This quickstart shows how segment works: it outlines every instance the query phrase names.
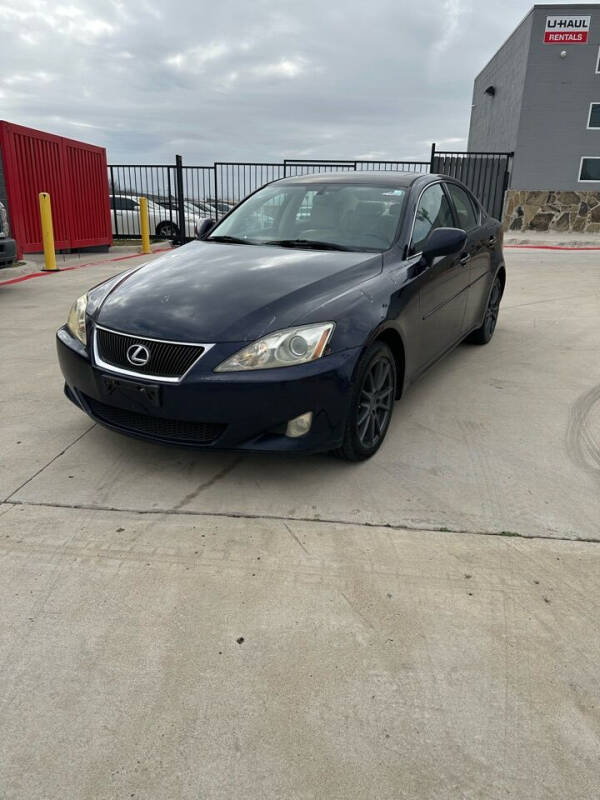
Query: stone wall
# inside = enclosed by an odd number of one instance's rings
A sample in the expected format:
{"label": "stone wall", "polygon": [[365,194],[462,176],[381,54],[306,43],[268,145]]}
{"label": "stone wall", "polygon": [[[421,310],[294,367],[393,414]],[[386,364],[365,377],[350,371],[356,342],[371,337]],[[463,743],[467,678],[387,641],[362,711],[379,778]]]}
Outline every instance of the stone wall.
{"label": "stone wall", "polygon": [[550,231],[600,233],[600,191],[543,191],[509,190],[506,195],[503,218],[505,230],[512,231]]}

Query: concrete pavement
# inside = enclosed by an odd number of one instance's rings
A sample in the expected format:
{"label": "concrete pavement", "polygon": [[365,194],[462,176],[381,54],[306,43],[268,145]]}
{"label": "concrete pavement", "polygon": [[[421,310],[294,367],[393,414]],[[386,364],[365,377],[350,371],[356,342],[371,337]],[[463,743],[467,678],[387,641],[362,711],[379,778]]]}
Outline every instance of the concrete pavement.
{"label": "concrete pavement", "polygon": [[5,378],[0,399],[0,541],[1,575],[0,798],[378,798],[594,798],[600,795],[599,631],[600,485],[600,273],[597,253],[507,251],[509,280],[496,337],[487,348],[462,346],[418,383],[396,407],[391,432],[381,453],[364,465],[347,465],[325,456],[298,459],[195,453],[136,442],[97,427],[63,398],[52,336],[76,295],[124,266],[112,263],[0,287],[0,350]]}
{"label": "concrete pavement", "polygon": [[592,544],[444,533],[394,531],[353,525],[128,513],[25,506],[0,507],[2,675],[0,726],[1,796],[7,800],[142,798],[310,798],[378,800],[460,798],[544,800],[593,800],[600,790],[600,716],[598,701],[600,549]]}

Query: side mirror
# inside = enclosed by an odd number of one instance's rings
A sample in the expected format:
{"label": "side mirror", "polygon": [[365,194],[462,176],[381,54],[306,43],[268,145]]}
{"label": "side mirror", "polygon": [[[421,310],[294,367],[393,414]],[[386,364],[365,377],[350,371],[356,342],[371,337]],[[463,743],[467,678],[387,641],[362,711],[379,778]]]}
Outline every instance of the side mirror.
{"label": "side mirror", "polygon": [[196,239],[204,239],[212,230],[216,226],[216,221],[210,218],[206,218],[201,221],[196,227]]}
{"label": "side mirror", "polygon": [[467,236],[464,230],[457,228],[449,228],[438,228],[433,231],[427,239],[422,249],[423,257],[430,261],[436,257],[453,254],[462,249],[465,245]]}

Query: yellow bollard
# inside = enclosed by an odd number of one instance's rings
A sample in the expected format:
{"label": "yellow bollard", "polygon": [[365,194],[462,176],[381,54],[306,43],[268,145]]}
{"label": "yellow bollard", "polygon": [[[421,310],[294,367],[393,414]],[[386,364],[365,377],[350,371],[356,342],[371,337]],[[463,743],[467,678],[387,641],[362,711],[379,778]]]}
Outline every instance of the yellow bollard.
{"label": "yellow bollard", "polygon": [[151,254],[149,227],[148,208],[147,199],[144,197],[139,197],[139,205],[141,240],[142,244],[140,253],[144,254]]}
{"label": "yellow bollard", "polygon": [[56,262],[51,204],[50,195],[46,192],[40,192],[39,197],[42,235],[42,239],[45,261],[44,271],[59,271]]}

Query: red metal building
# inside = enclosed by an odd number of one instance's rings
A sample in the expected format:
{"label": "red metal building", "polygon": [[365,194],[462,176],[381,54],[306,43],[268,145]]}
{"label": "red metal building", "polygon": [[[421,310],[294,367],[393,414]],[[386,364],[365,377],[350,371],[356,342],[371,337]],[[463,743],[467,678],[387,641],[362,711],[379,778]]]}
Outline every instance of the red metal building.
{"label": "red metal building", "polygon": [[42,250],[40,217],[38,194],[43,191],[48,192],[51,198],[56,250],[66,250],[112,244],[112,238],[108,191],[106,152],[103,148],[6,122],[0,120],[0,201],[4,193],[7,201],[12,236],[16,239],[19,257],[24,253],[38,252]]}

